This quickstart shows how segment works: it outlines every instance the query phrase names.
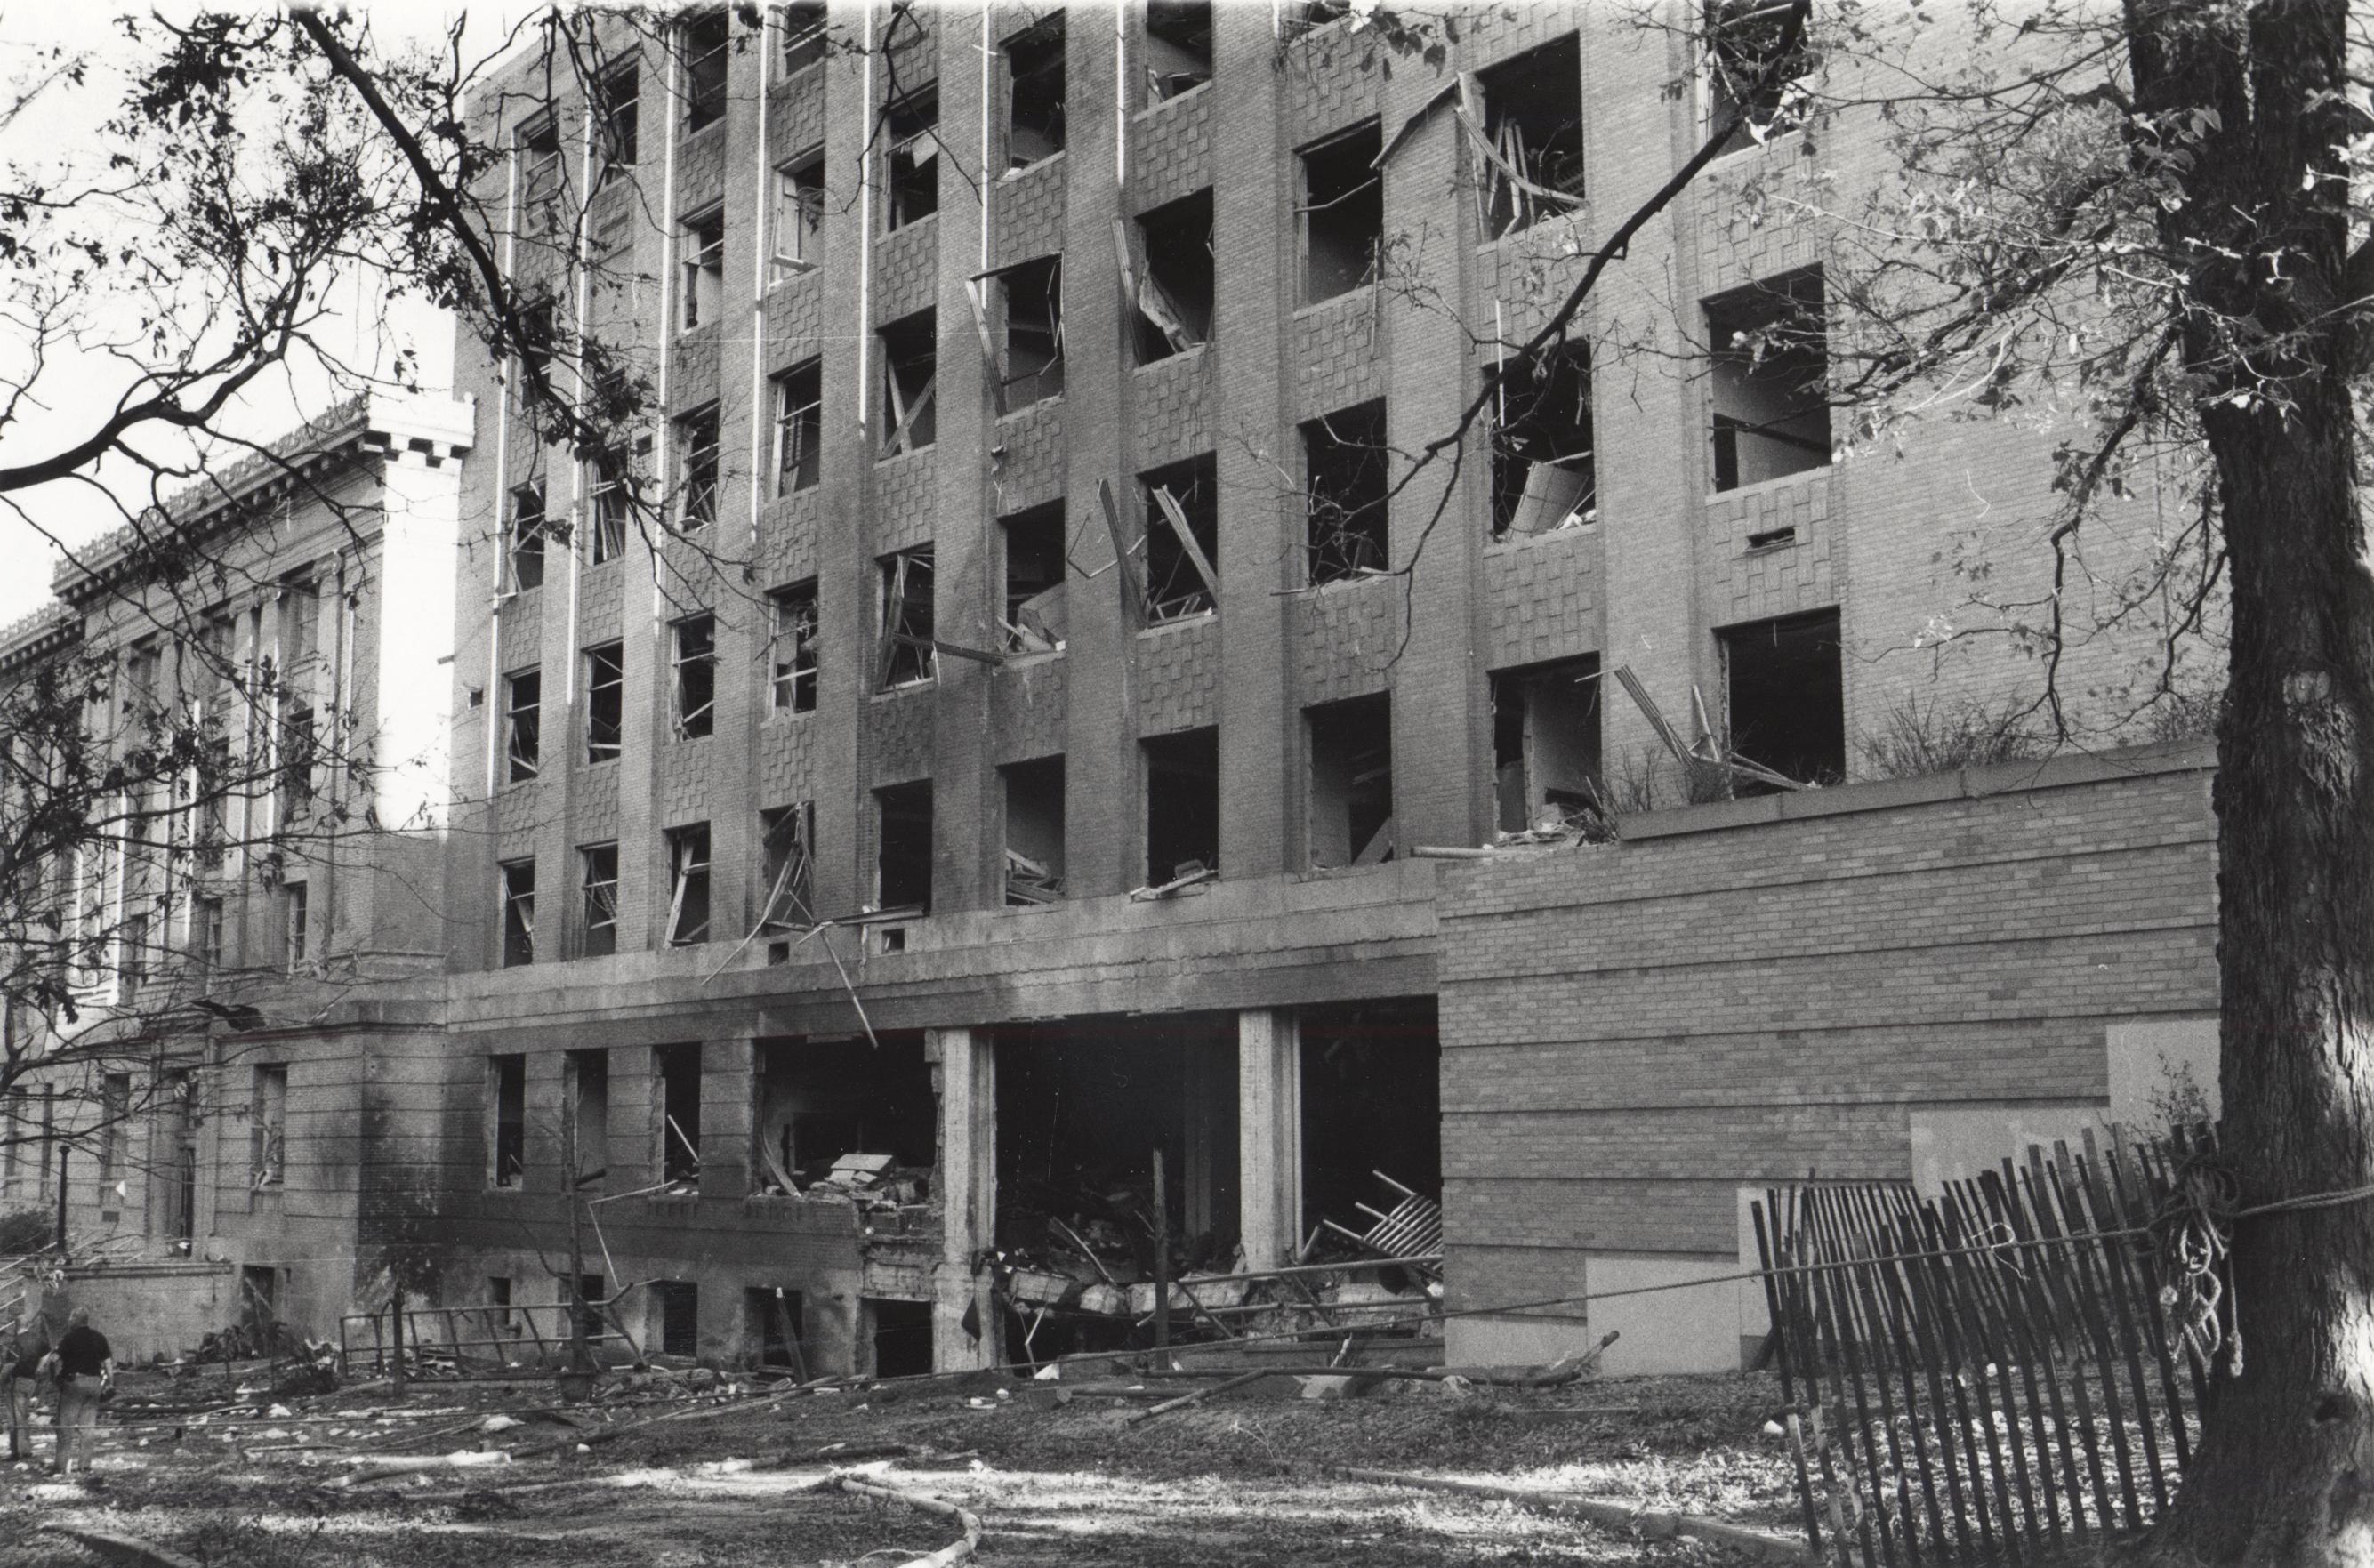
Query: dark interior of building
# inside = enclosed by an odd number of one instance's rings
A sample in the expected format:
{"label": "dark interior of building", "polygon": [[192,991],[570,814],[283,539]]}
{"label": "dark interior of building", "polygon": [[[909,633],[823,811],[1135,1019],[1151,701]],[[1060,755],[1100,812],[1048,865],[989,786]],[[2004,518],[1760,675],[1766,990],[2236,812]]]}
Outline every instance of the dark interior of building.
{"label": "dark interior of building", "polygon": [[1382,1176],[1439,1202],[1441,1190],[1438,1028],[1435,999],[1422,998],[1339,1004],[1302,1010],[1301,1018],[1305,1235],[1323,1220],[1363,1233],[1373,1221],[1357,1205],[1390,1211],[1399,1196]]}

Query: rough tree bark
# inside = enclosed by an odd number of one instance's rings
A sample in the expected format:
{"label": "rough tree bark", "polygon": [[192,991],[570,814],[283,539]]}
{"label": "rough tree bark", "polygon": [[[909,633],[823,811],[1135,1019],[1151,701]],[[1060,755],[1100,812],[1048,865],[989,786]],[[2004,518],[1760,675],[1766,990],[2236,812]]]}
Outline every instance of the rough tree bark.
{"label": "rough tree bark", "polygon": [[[2374,591],[2357,500],[2344,167],[2345,0],[2264,0],[2254,6],[2187,0],[2126,0],[2139,164],[2169,184],[2160,231],[2183,268],[2184,349],[2218,483],[2233,581],[2229,689],[2217,736],[2223,1138],[2246,1207],[2374,1183]],[[2200,1448],[2180,1496],[2152,1540],[2154,1556],[2215,1562],[2331,1563],[2374,1562],[2374,1206],[2362,1202],[2246,1218],[2236,1226],[2230,1305],[2243,1340],[2241,1375],[2217,1375]]]}

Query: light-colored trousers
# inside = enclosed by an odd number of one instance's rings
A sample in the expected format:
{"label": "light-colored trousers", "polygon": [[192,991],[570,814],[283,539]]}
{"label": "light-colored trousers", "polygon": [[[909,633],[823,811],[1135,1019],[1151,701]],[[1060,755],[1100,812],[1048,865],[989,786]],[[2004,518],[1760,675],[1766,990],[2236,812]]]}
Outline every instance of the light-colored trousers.
{"label": "light-colored trousers", "polygon": [[56,1463],[60,1472],[72,1471],[78,1457],[85,1471],[89,1469],[99,1412],[102,1380],[93,1374],[60,1377],[56,1422],[58,1433]]}

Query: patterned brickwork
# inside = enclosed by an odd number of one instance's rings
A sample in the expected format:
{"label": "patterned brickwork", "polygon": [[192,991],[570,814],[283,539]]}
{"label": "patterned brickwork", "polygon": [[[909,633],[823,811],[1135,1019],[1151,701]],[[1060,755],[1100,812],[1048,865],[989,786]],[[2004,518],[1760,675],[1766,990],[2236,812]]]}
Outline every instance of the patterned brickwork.
{"label": "patterned brickwork", "polygon": [[1134,210],[1141,213],[1204,189],[1212,183],[1211,149],[1212,91],[1201,88],[1133,115],[1130,125],[1129,203]]}
{"label": "patterned brickwork", "polygon": [[818,526],[819,491],[813,488],[767,502],[762,518],[759,577],[763,587],[770,589],[817,575],[819,569]]}
{"label": "patterned brickwork", "polygon": [[1213,450],[1215,444],[1210,419],[1212,383],[1219,354],[1208,347],[1169,357],[1129,372],[1132,378],[1132,404],[1137,427],[1134,450],[1141,465],[1150,468]]}
{"label": "patterned brickwork", "polygon": [[813,799],[815,776],[811,764],[813,748],[817,744],[817,726],[809,717],[770,713],[759,729],[758,778],[763,809]]}
{"label": "patterned brickwork", "polygon": [[[934,215],[878,237],[874,250],[875,266],[873,316],[877,328],[935,304],[937,298],[939,220]],[[944,344],[952,322],[939,322]],[[942,178],[944,192],[949,177],[943,170]],[[975,269],[967,265],[967,275]]]}
{"label": "patterned brickwork", "polygon": [[661,746],[658,758],[659,788],[658,808],[664,823],[673,825],[710,819],[711,773],[716,764],[717,740],[679,741],[671,739]]}
{"label": "patterned brickwork", "polygon": [[1298,146],[1338,131],[1377,111],[1381,78],[1376,70],[1374,41],[1353,32],[1347,24],[1339,22],[1312,31],[1287,42],[1277,72],[1284,84],[1289,140]]}
{"label": "patterned brickwork", "polygon": [[924,685],[867,699],[864,710],[868,755],[876,785],[897,783],[932,776],[932,721],[934,687]]}
{"label": "patterned brickwork", "polygon": [[1220,670],[1219,627],[1216,617],[1204,616],[1148,630],[1137,638],[1137,685],[1139,733],[1150,735],[1205,727],[1216,722]]}
{"label": "patterned brickwork", "polygon": [[876,517],[874,544],[876,554],[888,554],[929,542],[934,537],[937,495],[936,472],[937,448],[929,448],[920,452],[898,457],[876,465]]}
{"label": "patterned brickwork", "polygon": [[1058,154],[994,181],[990,193],[992,266],[1002,267],[1058,252],[1063,249],[1068,158]]}
{"label": "patterned brickwork", "polygon": [[996,421],[990,466],[991,509],[994,516],[1002,516],[1056,498],[1063,494],[1067,455],[1064,436],[1065,401],[1059,398],[1042,401]]}
{"label": "patterned brickwork", "polygon": [[1385,333],[1381,331],[1381,300],[1374,288],[1361,288],[1297,312],[1292,321],[1289,353],[1294,369],[1294,409],[1296,419],[1310,418],[1376,397],[1383,391]]}
{"label": "patterned brickwork", "polygon": [[1064,656],[1038,657],[1003,668],[990,685],[990,726],[996,763],[1002,764],[1059,754],[1064,750],[1066,728],[1066,665]]}
{"label": "patterned brickwork", "polygon": [[722,201],[726,187],[726,124],[722,119],[678,145],[676,166],[677,220],[698,214]]}
{"label": "patterned brickwork", "polygon": [[823,142],[830,94],[831,72],[814,68],[788,81],[778,79],[771,86],[769,122],[770,164],[779,165]]}
{"label": "patterned brickwork", "polygon": [[1820,244],[1813,225],[1804,220],[1804,209],[1835,199],[1823,186],[1821,160],[1807,157],[1803,137],[1791,135],[1764,148],[1730,155],[1710,170],[1698,203],[1701,252],[1706,267],[1702,298],[1766,280],[1821,260]]}
{"label": "patterned brickwork", "polygon": [[770,351],[769,373],[782,371],[817,353],[820,346],[817,340],[824,333],[824,281],[816,271],[787,275],[770,288],[766,298],[766,330]]}
{"label": "patterned brickwork", "polygon": [[[1840,574],[1833,569],[1829,474],[1822,470],[1710,497],[1706,504],[1708,603],[1716,618],[1729,625],[1825,607],[1839,601]],[[1750,539],[1792,529],[1791,541],[1752,547]]]}
{"label": "patterned brickwork", "polygon": [[1568,658],[1600,649],[1603,538],[1600,528],[1589,527],[1554,532],[1490,547],[1484,555],[1490,667],[1497,669]]}
{"label": "patterned brickwork", "polygon": [[[691,409],[719,399],[721,380],[720,367],[721,344],[730,323],[717,320],[676,335],[672,347],[670,401],[676,409]],[[730,324],[746,333],[746,320],[738,320]]]}
{"label": "patterned brickwork", "polygon": [[1378,578],[1323,587],[1294,598],[1295,637],[1300,662],[1299,691],[1305,705],[1374,693],[1389,685],[1403,637],[1408,588],[1404,579]]}
{"label": "patterned brickwork", "polygon": [[[568,837],[572,845],[597,842],[617,838],[620,818],[618,796],[620,771],[617,765],[608,764],[577,767],[572,779]],[[568,869],[573,876],[577,869],[571,864]]]}

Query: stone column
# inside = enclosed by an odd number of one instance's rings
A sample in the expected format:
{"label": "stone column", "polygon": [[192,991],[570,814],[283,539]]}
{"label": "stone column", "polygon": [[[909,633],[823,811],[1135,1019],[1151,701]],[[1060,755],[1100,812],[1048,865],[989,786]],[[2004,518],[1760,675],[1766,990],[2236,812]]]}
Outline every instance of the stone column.
{"label": "stone column", "polygon": [[1240,1168],[1242,1243],[1248,1268],[1260,1269],[1291,1263],[1300,1241],[1302,1160],[1299,1032],[1298,1016],[1290,1009],[1248,1011],[1239,1013]]}
{"label": "stone column", "polygon": [[[926,1031],[926,1059],[931,1062],[939,1111],[936,1177],[944,1217],[941,1256],[934,1272],[934,1366],[938,1372],[984,1367],[997,1362],[1000,1333],[987,1270],[974,1270],[973,1260],[991,1245],[994,1235],[996,1072],[993,1037],[986,1031],[953,1027]],[[970,1332],[964,1322],[970,1311],[975,1321]]]}

